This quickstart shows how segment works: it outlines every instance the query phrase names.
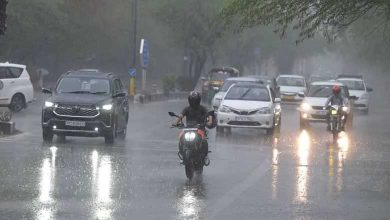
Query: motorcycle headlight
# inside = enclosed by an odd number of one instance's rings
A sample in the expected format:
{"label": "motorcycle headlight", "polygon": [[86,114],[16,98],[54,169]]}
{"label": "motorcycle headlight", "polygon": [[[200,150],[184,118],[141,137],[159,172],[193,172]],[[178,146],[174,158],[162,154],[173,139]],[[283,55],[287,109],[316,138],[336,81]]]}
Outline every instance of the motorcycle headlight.
{"label": "motorcycle headlight", "polygon": [[226,106],[221,106],[223,107],[219,108],[219,111],[226,113],[232,112],[231,111],[231,109],[230,108]]}
{"label": "motorcycle headlight", "polygon": [[187,132],[186,134],[185,132],[184,139],[189,142],[194,141],[196,137],[196,133],[194,132]]}
{"label": "motorcycle headlight", "polygon": [[257,113],[260,114],[271,114],[271,109],[268,107],[263,108],[259,109]]}
{"label": "motorcycle headlight", "polygon": [[113,106],[112,104],[105,104],[107,105],[103,105],[102,108],[104,110],[111,110]]}
{"label": "motorcycle headlight", "polygon": [[301,110],[304,111],[309,111],[311,109],[311,105],[307,103],[302,103],[301,106]]}
{"label": "motorcycle headlight", "polygon": [[45,101],[44,107],[45,105],[46,108],[50,108],[54,106],[54,103],[49,101]]}
{"label": "motorcycle headlight", "polygon": [[348,111],[348,107],[347,106],[343,106],[345,107],[342,107],[342,111],[347,112]]}

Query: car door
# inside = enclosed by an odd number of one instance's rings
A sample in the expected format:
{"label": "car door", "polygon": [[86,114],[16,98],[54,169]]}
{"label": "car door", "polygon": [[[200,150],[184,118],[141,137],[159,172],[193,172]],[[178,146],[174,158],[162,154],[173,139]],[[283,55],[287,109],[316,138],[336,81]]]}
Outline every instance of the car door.
{"label": "car door", "polygon": [[[127,107],[126,103],[128,103],[127,98],[127,96],[123,97],[115,97],[117,118],[118,125],[121,129],[125,127],[127,124]],[[115,79],[114,82],[114,95],[118,94],[122,92],[123,92],[123,87],[121,82],[119,79]]]}
{"label": "car door", "polygon": [[0,104],[9,104],[12,98],[12,97],[15,93],[16,83],[17,79],[16,76],[13,75],[9,67],[3,67],[5,66],[1,67],[0,68]]}

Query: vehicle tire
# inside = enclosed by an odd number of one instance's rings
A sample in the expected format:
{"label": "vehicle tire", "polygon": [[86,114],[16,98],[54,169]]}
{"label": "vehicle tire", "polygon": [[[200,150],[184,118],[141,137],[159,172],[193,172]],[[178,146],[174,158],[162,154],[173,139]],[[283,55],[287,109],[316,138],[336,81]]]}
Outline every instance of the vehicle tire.
{"label": "vehicle tire", "polygon": [[188,149],[185,153],[184,161],[185,165],[185,170],[186,176],[190,181],[193,177],[194,173],[194,166],[193,162],[191,158],[191,153]]}
{"label": "vehicle tire", "polygon": [[308,126],[308,122],[304,119],[301,117],[300,118],[300,129],[302,130],[307,128]]}
{"label": "vehicle tire", "polygon": [[224,132],[224,128],[219,126],[216,127],[217,134],[223,134]]}
{"label": "vehicle tire", "polygon": [[24,107],[25,109],[26,104],[24,96],[21,94],[16,94],[12,97],[10,105],[10,109],[15,112],[20,112]]}
{"label": "vehicle tire", "polygon": [[123,140],[126,139],[127,131],[127,125],[119,134],[118,132],[118,137]]}
{"label": "vehicle tire", "polygon": [[66,140],[66,135],[57,135],[57,140],[60,142],[65,142]]}
{"label": "vehicle tire", "polygon": [[115,142],[115,138],[117,133],[117,127],[116,127],[117,125],[116,124],[118,123],[114,122],[112,131],[108,134],[105,137],[105,143],[108,144],[113,144]]}
{"label": "vehicle tire", "polygon": [[47,142],[51,142],[53,141],[53,137],[54,135],[52,131],[48,128],[43,128],[42,131],[42,136],[44,141]]}

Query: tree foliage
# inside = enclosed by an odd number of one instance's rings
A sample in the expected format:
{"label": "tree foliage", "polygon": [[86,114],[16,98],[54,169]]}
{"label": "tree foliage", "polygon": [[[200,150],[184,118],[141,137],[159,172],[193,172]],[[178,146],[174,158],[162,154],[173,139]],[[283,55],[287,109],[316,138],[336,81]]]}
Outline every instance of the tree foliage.
{"label": "tree foliage", "polygon": [[248,28],[257,25],[271,25],[275,26],[275,32],[279,33],[281,36],[285,36],[290,26],[299,31],[299,36],[297,42],[313,37],[317,32],[321,32],[326,36],[328,40],[333,40],[337,35],[359,19],[365,16],[381,16],[380,25],[385,27],[390,18],[390,2],[386,0],[290,0],[274,0],[270,1],[266,0],[231,0],[226,6],[222,14],[227,20],[230,25],[238,19],[238,24],[240,28]]}

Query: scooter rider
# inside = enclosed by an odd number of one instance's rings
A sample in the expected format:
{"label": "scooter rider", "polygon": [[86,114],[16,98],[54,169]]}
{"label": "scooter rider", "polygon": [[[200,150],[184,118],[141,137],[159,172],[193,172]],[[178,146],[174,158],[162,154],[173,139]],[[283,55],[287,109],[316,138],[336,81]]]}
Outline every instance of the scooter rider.
{"label": "scooter rider", "polygon": [[[333,93],[328,99],[325,104],[325,108],[329,110],[329,106],[334,105],[343,106],[347,106],[347,100],[341,93],[341,87],[338,85],[334,85],[332,88],[332,93]],[[329,132],[330,128],[330,115],[328,111],[327,116],[327,129]],[[347,119],[347,114],[345,114],[345,117],[342,130],[343,129],[344,131],[344,126]]]}
{"label": "scooter rider", "polygon": [[[200,104],[201,102],[201,94],[195,91],[191,91],[188,97],[189,106],[185,107],[182,112],[179,116],[176,122],[171,126],[176,126],[182,123],[184,116],[186,120],[187,127],[195,127],[198,125],[203,125],[200,129],[202,132],[203,141],[202,142],[202,150],[204,154],[204,163],[206,164],[210,163],[207,155],[208,153],[208,145],[205,133],[205,126],[208,128],[214,128],[214,123],[213,116],[209,115],[207,108]],[[179,144],[179,153],[183,156],[183,150],[181,144]],[[207,119],[206,124],[205,124],[206,117]]]}

